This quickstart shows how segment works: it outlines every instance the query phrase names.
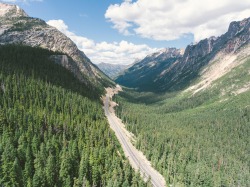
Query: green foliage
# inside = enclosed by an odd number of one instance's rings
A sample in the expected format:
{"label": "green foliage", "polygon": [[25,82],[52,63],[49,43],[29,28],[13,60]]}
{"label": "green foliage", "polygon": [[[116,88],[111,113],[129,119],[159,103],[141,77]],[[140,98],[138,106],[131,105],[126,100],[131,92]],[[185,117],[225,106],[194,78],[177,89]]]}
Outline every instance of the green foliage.
{"label": "green foliage", "polygon": [[236,95],[236,90],[250,82],[249,69],[250,71],[250,60],[220,79],[209,89],[200,93],[193,95],[186,93],[167,93],[160,96],[149,93],[138,93],[131,90],[121,94],[115,98],[119,105],[116,110],[118,116],[127,124],[126,127],[136,135],[136,146],[145,153],[146,157],[151,161],[155,168],[163,174],[167,183],[176,186],[205,186],[209,187],[224,186],[250,186],[250,161],[249,157],[250,143],[250,91]]}
{"label": "green foliage", "polygon": [[[166,92],[174,92],[182,90],[190,86],[193,82],[199,78],[199,73],[204,66],[214,57],[216,50],[204,56],[200,56],[190,57],[186,63],[182,57],[168,58],[162,61],[158,59],[151,60],[151,64],[145,64],[144,60],[147,58],[127,69],[123,74],[118,76],[115,81],[120,84],[128,87],[137,89],[138,91],[149,92],[153,92],[159,94]],[[192,50],[197,50],[200,46],[193,45],[195,46],[188,46],[188,48],[197,48]],[[205,42],[205,40],[201,42]]]}
{"label": "green foliage", "polygon": [[152,66],[149,67],[149,65],[136,64],[126,70],[123,74],[118,76],[115,81],[120,84],[126,86],[136,88],[138,88],[138,90],[149,91],[158,91],[158,92],[163,90],[162,86],[168,82],[170,78],[168,77],[161,77],[159,76],[162,72],[164,69],[168,69],[177,59],[178,58],[170,58],[164,61],[159,61]]}
{"label": "green foliage", "polygon": [[131,185],[132,180],[128,182],[126,176],[133,177],[135,173],[127,162],[125,156],[117,153],[122,151],[114,135],[110,130],[101,105],[99,99],[95,99],[99,94],[77,80],[73,75],[60,66],[49,60],[49,56],[54,53],[42,49],[19,46],[0,46],[0,82],[1,86],[0,91],[0,186],[36,186],[40,187],[69,186],[107,186],[108,183],[118,181],[118,186]]}
{"label": "green foliage", "polygon": [[[61,53],[55,53],[41,48],[37,48],[33,49],[33,48],[26,46],[22,46],[9,45],[5,46],[0,46],[0,53],[1,69],[7,74],[19,74],[24,75],[27,77],[31,77],[35,80],[39,80],[44,81],[50,84],[67,89],[96,100],[96,99],[100,97],[101,92],[94,85],[89,82],[87,77],[84,77],[89,84],[84,84],[79,81],[73,74],[64,68],[60,65],[52,61],[49,57],[52,55],[56,55]],[[4,83],[1,79],[1,84]]]}

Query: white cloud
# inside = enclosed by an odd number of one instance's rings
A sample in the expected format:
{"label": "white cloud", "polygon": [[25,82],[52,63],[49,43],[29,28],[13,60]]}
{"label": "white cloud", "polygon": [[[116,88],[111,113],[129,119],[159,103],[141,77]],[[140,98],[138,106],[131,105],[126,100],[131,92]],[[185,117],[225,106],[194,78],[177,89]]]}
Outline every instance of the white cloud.
{"label": "white cloud", "polygon": [[115,64],[128,64],[132,63],[137,59],[141,59],[148,55],[160,49],[155,48],[151,48],[145,44],[139,45],[134,44],[126,41],[115,42],[111,43],[105,42],[96,43],[96,42],[92,40],[82,36],[79,36],[69,30],[68,26],[65,24],[63,20],[51,20],[47,22],[51,26],[55,27],[74,41],[80,50],[84,51],[85,54],[95,63],[99,63],[103,62]]}
{"label": "white cloud", "polygon": [[228,26],[231,21],[241,20],[250,16],[250,0],[242,0],[238,1],[234,0],[167,0],[138,0],[136,1],[126,0],[120,4],[110,5],[105,14],[105,16],[109,21],[113,23],[113,28],[117,29],[121,33],[126,34],[136,34],[146,38],[151,38],[157,40],[174,40],[182,37],[190,33],[194,34],[195,42],[213,35],[217,36],[222,34],[227,31]]}

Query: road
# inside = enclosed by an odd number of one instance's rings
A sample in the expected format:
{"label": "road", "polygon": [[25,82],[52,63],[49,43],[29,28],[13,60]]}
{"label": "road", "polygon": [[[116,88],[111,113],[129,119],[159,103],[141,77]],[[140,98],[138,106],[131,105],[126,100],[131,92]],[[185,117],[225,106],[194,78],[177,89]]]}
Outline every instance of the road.
{"label": "road", "polygon": [[112,112],[112,107],[110,107],[112,98],[114,92],[110,93],[111,89],[109,87],[109,92],[108,90],[106,96],[104,99],[104,106],[105,114],[112,129],[115,133],[120,143],[127,158],[128,158],[131,165],[135,170],[139,169],[141,174],[146,182],[150,176],[150,178],[151,182],[154,187],[164,187],[166,186],[165,181],[162,175],[158,172],[151,166],[149,161],[147,160],[145,156],[132,145],[130,137],[128,136],[129,132],[125,129],[120,119],[116,117],[116,116],[113,110]]}

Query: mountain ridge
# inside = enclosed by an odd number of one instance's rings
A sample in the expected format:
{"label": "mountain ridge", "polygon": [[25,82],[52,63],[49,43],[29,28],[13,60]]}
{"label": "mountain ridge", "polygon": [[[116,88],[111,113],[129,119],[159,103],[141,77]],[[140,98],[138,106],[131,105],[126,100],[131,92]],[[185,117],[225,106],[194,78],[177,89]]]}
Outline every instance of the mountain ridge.
{"label": "mountain ridge", "polygon": [[[140,64],[144,64],[143,62],[145,59],[135,64],[130,68],[124,74],[120,76],[116,79],[117,83],[130,87],[138,88],[145,91],[171,91],[180,90],[185,88],[192,84],[195,79],[199,77],[201,71],[205,66],[209,64],[215,59],[219,60],[218,53],[223,53],[223,55],[235,54],[240,57],[240,51],[243,46],[248,47],[250,39],[249,29],[250,25],[250,17],[243,20],[238,22],[235,21],[230,24],[227,32],[219,37],[212,37],[202,40],[196,44],[188,45],[185,50],[184,54],[180,57],[175,59],[168,58],[164,60],[166,64],[168,60],[168,66],[158,68],[157,73],[153,73],[154,69],[146,68],[146,65],[138,67]],[[142,82],[140,77],[136,75],[148,74],[148,72],[151,72],[151,77],[144,78],[144,81],[147,80],[148,87],[144,85],[147,83]],[[156,65],[164,62],[156,58],[151,60],[151,62],[155,61]],[[247,52],[246,56],[250,55]],[[141,68],[144,68],[142,72]]]}
{"label": "mountain ridge", "polygon": [[65,54],[72,58],[74,65],[75,69],[70,69],[70,64],[64,64],[64,67],[69,69],[70,71],[74,73],[76,77],[86,84],[90,84],[90,81],[100,85],[103,83],[103,79],[109,79],[99,70],[97,66],[93,64],[87,56],[83,52],[79,50],[74,42],[54,27],[50,26],[44,21],[38,18],[34,18],[30,17],[21,9],[15,5],[11,5],[3,3],[0,3],[0,9],[5,10],[0,16],[1,25],[0,26],[1,30],[0,35],[0,45],[9,44],[21,44],[30,46],[35,47],[41,47],[49,50],[54,51],[60,52]]}
{"label": "mountain ridge", "polygon": [[125,70],[129,67],[131,66],[129,65],[118,64],[114,64],[106,63],[102,62],[102,63],[97,64],[98,68],[101,70],[107,75],[111,78],[115,78],[116,77]]}
{"label": "mountain ridge", "polygon": [[152,86],[153,89],[157,89],[157,87],[161,85],[159,85],[154,81],[156,77],[155,76],[156,74],[160,74],[162,70],[162,69],[166,69],[170,67],[172,63],[181,58],[183,54],[183,51],[179,49],[173,48],[167,48],[146,56],[146,57],[129,68],[121,75],[117,77],[116,82],[122,85],[134,87],[139,84],[142,88],[147,90],[148,85]]}

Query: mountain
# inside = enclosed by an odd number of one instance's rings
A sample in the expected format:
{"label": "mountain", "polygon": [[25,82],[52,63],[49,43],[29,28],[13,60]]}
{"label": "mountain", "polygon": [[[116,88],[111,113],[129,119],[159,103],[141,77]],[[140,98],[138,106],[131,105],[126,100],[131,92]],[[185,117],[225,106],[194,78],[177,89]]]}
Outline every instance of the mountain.
{"label": "mountain", "polygon": [[[116,80],[116,82],[125,86],[137,88],[148,91],[171,91],[184,89],[190,85],[210,69],[211,70],[210,65],[216,71],[216,66],[222,67],[222,71],[227,68],[226,72],[217,74],[216,78],[220,77],[241,63],[243,59],[250,55],[249,43],[250,39],[250,17],[241,21],[231,23],[227,32],[219,37],[213,37],[205,39],[194,45],[187,46],[183,55],[178,49],[174,49],[175,53],[172,55],[166,55],[165,58],[161,58],[161,51],[157,53],[148,56],[128,69],[124,74],[119,76]],[[209,82],[213,79],[210,75]],[[213,72],[209,73],[213,75]]]}
{"label": "mountain", "polygon": [[[123,88],[127,92],[120,93],[116,100],[117,104],[116,113],[126,124],[126,128],[135,135],[137,148],[143,152],[157,170],[161,172],[169,186],[203,186],[210,187],[233,186],[250,186],[250,171],[248,154],[249,144],[244,143],[249,141],[250,131],[250,45],[250,18],[237,22],[232,22],[227,32],[218,38],[213,37],[205,39],[194,45],[189,45],[183,55],[176,56],[174,60],[171,55],[165,59],[156,60],[158,55],[152,54],[130,68],[123,76],[118,77],[117,82],[123,82],[124,86],[135,82],[135,86],[141,90]],[[168,66],[155,68],[156,65],[170,62]],[[144,92],[146,90],[152,92]]]}
{"label": "mountain", "polygon": [[140,89],[147,90],[157,90],[160,85],[155,81],[158,75],[162,74],[162,70],[169,68],[175,61],[181,58],[183,54],[182,50],[181,50],[174,48],[166,48],[147,56],[142,60],[136,63],[131,67],[126,70],[123,74],[117,77],[116,82],[123,85],[130,87],[139,87]]}
{"label": "mountain", "polygon": [[[186,91],[161,93],[145,92],[138,92],[132,89],[128,89],[124,88],[125,92],[120,93],[116,100],[118,107],[116,107],[116,113],[126,124],[126,128],[133,133],[136,138],[136,147],[143,152],[157,170],[161,172],[169,186],[183,186],[187,187],[196,186],[216,187],[227,186],[239,186],[246,187],[250,186],[250,169],[248,152],[250,131],[250,56],[243,59],[241,63],[217,79],[217,74],[211,74],[203,73],[205,86],[208,78],[216,78],[206,89],[200,85],[196,87],[201,81],[195,82],[194,86],[190,87]],[[227,69],[215,63],[205,71],[220,72],[227,71]],[[220,64],[234,62],[229,59]]]}
{"label": "mountain", "polygon": [[130,66],[129,65],[115,64],[103,63],[99,63],[101,64],[97,64],[97,65],[99,68],[101,70],[107,75],[111,78],[115,78],[116,77],[126,69]]}
{"label": "mountain", "polygon": [[61,187],[68,186],[108,186],[115,186],[117,178],[112,177],[117,175],[117,171],[121,171],[122,175],[119,178],[119,183],[123,186],[132,186],[132,181],[139,183],[137,186],[146,186],[138,176],[129,164],[113,132],[109,130],[109,125],[105,117],[99,97],[96,93],[91,90],[69,71],[57,63],[53,63],[49,56],[56,56],[59,52],[54,52],[44,49],[18,45],[0,45],[0,159],[0,186],[14,186],[18,187],[31,186]]}
{"label": "mountain", "polygon": [[[15,5],[0,4],[0,124],[0,186],[14,186],[18,187],[29,186],[44,186],[51,187],[56,186],[60,187],[69,186],[118,186],[142,186],[148,186],[133,169],[130,165],[115,135],[110,129],[100,101],[100,91],[104,90],[104,86],[113,83],[98,68],[93,65],[83,52],[79,51],[72,41],[54,28],[49,26],[43,20],[28,17],[26,13]],[[119,172],[119,183],[117,177]]]}
{"label": "mountain", "polygon": [[74,42],[62,33],[55,28],[50,26],[44,21],[38,18],[34,18],[30,17],[21,9],[18,6],[0,3],[0,45],[9,44],[19,44],[26,45],[34,47],[39,47],[54,51],[62,53],[56,57],[50,57],[56,60],[56,62],[60,64],[74,73],[77,78],[86,84],[91,84],[92,81],[96,84],[101,85],[106,81],[109,81],[107,77],[96,67],[84,53],[78,49]]}

